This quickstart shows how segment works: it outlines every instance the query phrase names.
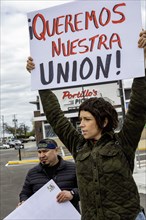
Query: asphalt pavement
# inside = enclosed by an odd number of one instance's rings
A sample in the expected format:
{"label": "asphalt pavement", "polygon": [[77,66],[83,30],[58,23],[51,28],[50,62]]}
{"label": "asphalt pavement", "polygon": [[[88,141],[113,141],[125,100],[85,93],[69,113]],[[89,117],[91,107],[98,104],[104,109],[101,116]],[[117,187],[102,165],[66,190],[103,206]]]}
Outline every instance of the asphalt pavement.
{"label": "asphalt pavement", "polygon": [[[26,144],[25,145],[25,149],[21,149],[21,161],[19,160],[20,158],[19,151],[12,148],[13,149],[0,150],[0,203],[0,220],[4,219],[4,217],[5,217],[15,209],[19,201],[19,194],[23,185],[25,178],[26,175],[29,169],[36,165],[37,161],[37,155],[35,146],[35,142],[30,142]],[[143,181],[142,177],[146,174],[146,170],[145,167],[142,167],[135,170],[134,178],[135,176],[136,181]],[[141,204],[145,209],[146,210],[146,195],[145,191],[139,191],[140,193]],[[19,163],[15,164],[13,163],[9,165],[7,163],[11,161],[19,161]],[[140,179],[139,173],[141,173],[141,177]],[[30,161],[32,162],[27,162]]]}

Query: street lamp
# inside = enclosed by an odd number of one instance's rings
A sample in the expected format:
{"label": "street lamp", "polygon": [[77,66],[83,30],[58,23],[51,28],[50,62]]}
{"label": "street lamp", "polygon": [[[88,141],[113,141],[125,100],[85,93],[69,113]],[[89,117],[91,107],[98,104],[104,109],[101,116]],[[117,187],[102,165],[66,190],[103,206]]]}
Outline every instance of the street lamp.
{"label": "street lamp", "polygon": [[4,121],[4,115],[1,116],[2,126],[2,140],[4,141],[5,134]]}
{"label": "street lamp", "polygon": [[17,124],[18,120],[16,119],[16,115],[14,113],[14,119],[12,120],[14,124],[15,132],[14,136],[15,136],[16,139],[16,134]]}

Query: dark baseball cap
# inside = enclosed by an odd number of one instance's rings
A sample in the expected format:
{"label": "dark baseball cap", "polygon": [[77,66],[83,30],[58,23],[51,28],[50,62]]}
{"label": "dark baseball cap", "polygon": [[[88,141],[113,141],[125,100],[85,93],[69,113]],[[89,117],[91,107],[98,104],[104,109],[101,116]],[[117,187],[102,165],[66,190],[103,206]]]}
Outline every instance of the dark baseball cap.
{"label": "dark baseball cap", "polygon": [[37,149],[45,148],[48,149],[54,149],[58,147],[57,143],[55,143],[57,142],[52,139],[42,139],[37,145]]}

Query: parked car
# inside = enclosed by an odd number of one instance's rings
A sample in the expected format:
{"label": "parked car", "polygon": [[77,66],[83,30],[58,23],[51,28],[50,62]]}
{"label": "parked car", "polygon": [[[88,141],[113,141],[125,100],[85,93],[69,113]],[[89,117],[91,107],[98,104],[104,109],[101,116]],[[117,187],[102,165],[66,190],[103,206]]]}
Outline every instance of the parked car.
{"label": "parked car", "polygon": [[22,138],[21,141],[23,143],[27,143],[29,140],[29,138]]}
{"label": "parked car", "polygon": [[35,137],[34,136],[30,136],[29,139],[29,141],[35,141]]}
{"label": "parked car", "polygon": [[21,144],[23,143],[19,140],[16,139],[14,140],[15,144]]}
{"label": "parked car", "polygon": [[16,143],[14,148],[16,149],[14,150],[23,149],[24,149],[24,145],[20,143]]}
{"label": "parked car", "polygon": [[10,140],[8,143],[12,149],[13,148],[15,147],[15,141],[14,140]]}
{"label": "parked car", "polygon": [[0,149],[9,149],[10,147],[10,145],[6,144],[4,144],[0,143]]}
{"label": "parked car", "polygon": [[11,148],[15,148],[15,145],[18,144],[22,144],[22,142],[21,141],[17,139],[12,139],[14,140],[11,140],[7,143],[9,144]]}

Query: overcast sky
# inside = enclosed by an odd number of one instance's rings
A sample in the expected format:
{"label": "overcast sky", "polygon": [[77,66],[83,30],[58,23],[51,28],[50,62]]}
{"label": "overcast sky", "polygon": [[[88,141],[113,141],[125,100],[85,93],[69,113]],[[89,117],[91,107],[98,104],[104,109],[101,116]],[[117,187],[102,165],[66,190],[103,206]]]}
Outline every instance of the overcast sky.
{"label": "overcast sky", "polygon": [[[13,125],[12,120],[16,117],[18,121],[18,125],[24,122],[27,126],[31,127],[32,123],[31,123],[33,116],[33,112],[36,108],[36,106],[29,103],[31,101],[35,101],[37,93],[36,91],[31,91],[30,80],[30,74],[25,70],[26,60],[30,53],[29,50],[29,38],[28,34],[27,13],[28,12],[45,8],[61,4],[66,2],[70,2],[69,0],[63,1],[59,1],[49,0],[45,1],[39,0],[11,1],[1,0],[1,82],[1,102],[0,106],[1,110],[1,119],[3,115],[4,121],[5,122],[12,126]],[[145,0],[142,0],[143,28],[146,28],[145,20],[146,12],[146,4]]]}

